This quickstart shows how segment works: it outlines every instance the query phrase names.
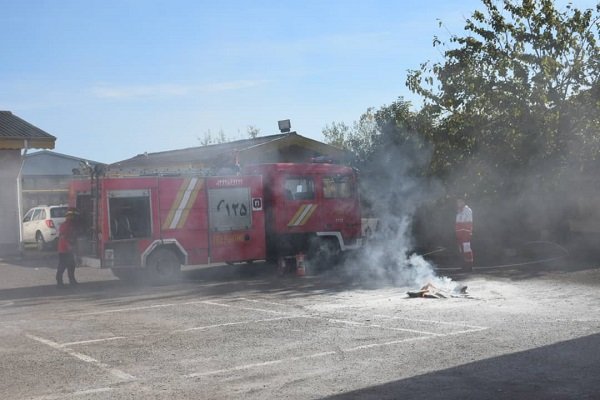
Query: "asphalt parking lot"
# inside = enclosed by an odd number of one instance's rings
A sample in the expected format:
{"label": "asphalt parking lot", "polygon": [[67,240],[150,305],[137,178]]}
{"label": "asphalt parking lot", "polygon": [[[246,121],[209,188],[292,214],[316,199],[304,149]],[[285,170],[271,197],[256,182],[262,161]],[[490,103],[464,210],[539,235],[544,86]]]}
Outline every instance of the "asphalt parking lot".
{"label": "asphalt parking lot", "polygon": [[277,275],[271,265],[187,268],[180,283],[155,287],[131,286],[114,279],[109,271],[84,268],[77,270],[79,287],[61,290],[54,287],[55,255],[30,253],[23,259],[1,260],[0,309],[0,392],[5,399],[211,399],[320,398],[343,399],[419,398],[438,399],[595,399],[600,397],[600,362],[597,355],[600,342],[600,270],[588,265],[572,266],[567,259],[549,266],[537,265],[512,269],[484,270],[452,277],[468,285],[470,298],[412,299],[406,297],[407,288],[358,280],[338,271],[302,277]]}

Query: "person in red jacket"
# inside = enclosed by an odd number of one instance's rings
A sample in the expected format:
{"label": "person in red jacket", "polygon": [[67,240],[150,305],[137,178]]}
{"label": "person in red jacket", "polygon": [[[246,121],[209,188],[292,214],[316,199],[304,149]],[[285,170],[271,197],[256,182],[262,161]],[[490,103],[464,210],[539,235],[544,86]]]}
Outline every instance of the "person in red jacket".
{"label": "person in red jacket", "polygon": [[73,249],[76,238],[76,229],[75,218],[77,214],[76,210],[70,208],[65,215],[65,221],[61,224],[59,229],[58,250],[59,259],[56,276],[57,286],[60,287],[64,287],[63,280],[63,276],[65,269],[67,269],[70,286],[78,284],[75,278],[75,259]]}
{"label": "person in red jacket", "polygon": [[463,198],[457,198],[457,209],[455,229],[456,237],[459,251],[463,258],[464,264],[463,270],[468,271],[472,271],[473,261],[474,263],[473,252],[471,246],[471,241],[473,229],[473,216],[471,208],[467,206]]}

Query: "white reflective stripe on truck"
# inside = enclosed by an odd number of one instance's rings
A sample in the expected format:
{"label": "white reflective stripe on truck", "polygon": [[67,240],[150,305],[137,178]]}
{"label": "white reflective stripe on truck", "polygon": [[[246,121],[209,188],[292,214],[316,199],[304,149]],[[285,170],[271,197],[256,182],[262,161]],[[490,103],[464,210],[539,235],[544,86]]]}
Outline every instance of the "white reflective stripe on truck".
{"label": "white reflective stripe on truck", "polygon": [[177,239],[172,238],[157,240],[151,243],[141,255],[141,266],[145,268],[147,258],[152,251],[159,246],[164,245],[175,245],[181,252],[184,256],[184,265],[188,265],[188,253],[180,243]]}
{"label": "white reflective stripe on truck", "polygon": [[355,250],[360,248],[361,246],[362,248],[362,238],[357,239],[355,243],[355,244],[350,245],[346,245],[342,236],[340,232],[316,232],[316,235],[322,237],[328,236],[337,238],[341,251]]}

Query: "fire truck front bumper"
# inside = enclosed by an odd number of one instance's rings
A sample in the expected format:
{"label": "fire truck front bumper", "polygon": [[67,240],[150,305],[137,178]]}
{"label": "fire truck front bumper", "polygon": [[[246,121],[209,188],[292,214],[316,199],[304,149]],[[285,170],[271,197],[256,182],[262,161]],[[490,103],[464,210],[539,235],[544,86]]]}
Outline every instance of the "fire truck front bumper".
{"label": "fire truck front bumper", "polygon": [[87,256],[81,256],[79,259],[79,266],[84,267],[98,268],[102,268],[102,264],[100,258],[93,257]]}

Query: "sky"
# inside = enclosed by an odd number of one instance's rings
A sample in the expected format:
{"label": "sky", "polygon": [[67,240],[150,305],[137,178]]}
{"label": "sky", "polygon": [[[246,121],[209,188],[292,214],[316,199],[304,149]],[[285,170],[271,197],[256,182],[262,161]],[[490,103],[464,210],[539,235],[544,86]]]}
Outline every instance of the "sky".
{"label": "sky", "polygon": [[[422,62],[440,59],[440,52],[431,45],[434,35],[446,40],[451,34],[461,34],[465,20],[475,9],[482,8],[479,0],[364,1],[346,0],[254,1],[154,0],[0,0],[0,110],[7,110],[57,137],[55,152],[109,163],[129,158],[138,154],[198,146],[208,131],[214,137],[221,130],[229,140],[248,138],[248,126],[258,127],[261,136],[278,133],[277,120],[290,119],[293,130],[306,137],[323,140],[322,129],[333,122],[352,123],[369,107],[379,107],[402,97],[418,106],[421,101],[404,86],[408,69],[417,69]],[[596,1],[582,0],[576,6],[592,6]]]}

